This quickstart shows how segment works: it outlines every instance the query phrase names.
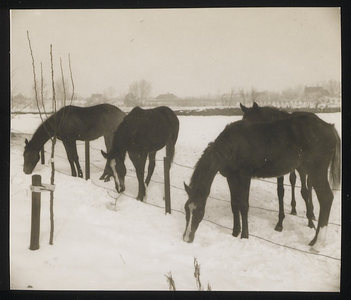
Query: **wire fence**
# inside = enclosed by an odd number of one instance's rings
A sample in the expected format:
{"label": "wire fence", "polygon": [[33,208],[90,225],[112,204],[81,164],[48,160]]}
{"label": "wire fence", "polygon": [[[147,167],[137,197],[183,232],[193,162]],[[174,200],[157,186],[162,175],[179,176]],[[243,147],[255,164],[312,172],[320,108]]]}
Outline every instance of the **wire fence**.
{"label": "wire fence", "polygon": [[[275,242],[266,238],[250,233],[250,236],[271,244],[288,249],[297,251],[312,255],[320,256],[339,261],[342,259],[326,255],[320,253],[316,253],[299,249]],[[109,192],[117,193],[115,190],[105,186],[97,184],[94,180],[90,180],[94,185],[98,187],[106,190],[108,195],[115,200],[116,205],[118,198],[123,195],[129,198],[135,199],[135,197],[123,192],[116,197]],[[262,207],[250,205],[250,208],[278,213],[280,212],[277,210]],[[217,226],[229,230],[233,229],[208,219],[203,218],[203,221],[213,224]],[[177,162],[173,160],[173,164],[181,168],[189,169],[194,171],[194,167],[185,165]],[[209,198],[215,201],[230,203],[230,201],[226,200],[216,197],[210,195]],[[55,170],[60,173],[69,176],[72,174],[59,169],[56,163]],[[254,180],[259,180],[271,184],[277,184],[277,182],[272,181],[258,178],[254,178]],[[145,204],[159,208],[164,209],[166,207],[151,203],[144,202]],[[90,160],[90,164],[100,171],[105,170]],[[179,187],[173,184],[169,184],[171,188],[184,191],[184,187]],[[67,157],[62,156],[56,153],[55,154],[55,158],[58,158],[67,161]],[[178,209],[172,208],[171,211],[179,213],[185,215],[184,211]],[[91,150],[100,152],[101,149],[91,146],[89,142],[89,147]],[[152,179],[150,181],[164,186],[164,182]],[[342,225],[337,223],[329,222],[328,224],[334,225],[339,227]],[[308,219],[305,217],[296,215],[292,215],[292,216],[304,219]],[[84,142],[78,142],[76,146],[80,146],[84,145]],[[129,168],[128,171],[132,173],[136,173],[134,169]],[[10,195],[12,197],[21,192],[22,190]],[[126,175],[128,177],[136,179],[136,176]],[[28,134],[23,132],[17,131],[17,133]],[[289,186],[291,185],[285,184],[283,186]],[[81,159],[82,163],[86,161]],[[294,187],[301,188],[300,186],[296,186]],[[159,159],[155,161],[163,161]],[[46,150],[45,153],[50,153]],[[341,189],[335,189],[339,191]]]}

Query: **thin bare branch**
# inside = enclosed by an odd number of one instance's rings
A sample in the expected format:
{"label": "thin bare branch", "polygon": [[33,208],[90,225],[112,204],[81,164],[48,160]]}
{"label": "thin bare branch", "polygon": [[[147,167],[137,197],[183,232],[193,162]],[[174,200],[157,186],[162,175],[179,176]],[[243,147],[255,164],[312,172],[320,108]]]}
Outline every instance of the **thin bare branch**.
{"label": "thin bare branch", "polygon": [[69,64],[70,75],[72,86],[72,92],[70,105],[72,104],[74,95],[74,84],[72,72],[71,63],[70,54],[68,54]]}
{"label": "thin bare branch", "polygon": [[44,87],[43,78],[43,71],[42,62],[40,63],[41,65],[41,99],[43,110],[44,113],[46,118],[47,118],[47,113],[45,107],[43,92],[43,85]]}
{"label": "thin bare branch", "polygon": [[166,275],[164,276],[168,279],[167,280],[169,286],[169,290],[174,291],[176,291],[176,288],[175,283],[172,277],[172,273],[170,271],[168,275]]}
{"label": "thin bare branch", "polygon": [[27,37],[29,44],[30,52],[32,60],[32,64],[34,80],[34,84],[35,98],[40,117],[42,122],[44,122],[42,116],[39,105],[38,95],[37,86],[36,75],[35,66],[35,62],[33,53],[32,49],[31,42],[29,35],[29,33],[27,30]]}
{"label": "thin bare branch", "polygon": [[52,48],[52,44],[50,44],[50,50],[51,64],[52,86],[52,92],[53,96],[52,103],[52,107],[53,113],[56,113],[57,109],[56,108],[56,98],[55,91],[54,76],[53,59]]}
{"label": "thin bare branch", "polygon": [[62,60],[60,56],[60,64],[61,74],[63,89],[63,103],[62,107],[66,106],[66,92],[65,83],[63,69],[62,64]]}
{"label": "thin bare branch", "polygon": [[[51,158],[51,184],[54,185],[55,172],[54,155],[56,141],[57,127],[57,121],[55,117],[53,126],[54,130],[54,133],[52,141]],[[54,228],[54,212],[53,208],[54,204],[54,193],[50,191],[50,235],[49,244],[53,246]],[[52,45],[50,45],[51,68],[52,82],[53,106],[53,113],[56,114],[56,99],[55,92],[54,75],[53,58],[52,49]]]}
{"label": "thin bare branch", "polygon": [[32,60],[33,73],[34,81],[35,99],[40,117],[43,125],[44,125],[44,128],[50,137],[50,134],[48,130],[45,125],[43,118],[42,113],[40,110],[38,97],[37,86],[36,78],[35,63],[34,57],[32,49],[31,42],[29,35],[29,33],[27,30],[27,37],[29,44],[30,52]]}

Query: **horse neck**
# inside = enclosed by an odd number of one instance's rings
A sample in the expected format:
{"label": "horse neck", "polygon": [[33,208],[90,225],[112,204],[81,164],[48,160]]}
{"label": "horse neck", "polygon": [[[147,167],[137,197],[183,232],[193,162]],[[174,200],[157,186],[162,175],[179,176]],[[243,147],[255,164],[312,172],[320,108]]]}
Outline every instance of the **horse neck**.
{"label": "horse neck", "polygon": [[50,117],[48,120],[44,121],[45,122],[41,124],[33,135],[33,136],[30,142],[32,147],[35,149],[40,150],[43,146],[54,134],[54,130],[50,123]]}
{"label": "horse neck", "polygon": [[196,199],[200,199],[205,202],[210,192],[210,189],[213,182],[215,176],[220,169],[220,164],[221,164],[219,156],[216,152],[212,149],[207,148],[202,156],[197,163],[191,179],[190,186],[194,194],[195,195],[200,196]]}

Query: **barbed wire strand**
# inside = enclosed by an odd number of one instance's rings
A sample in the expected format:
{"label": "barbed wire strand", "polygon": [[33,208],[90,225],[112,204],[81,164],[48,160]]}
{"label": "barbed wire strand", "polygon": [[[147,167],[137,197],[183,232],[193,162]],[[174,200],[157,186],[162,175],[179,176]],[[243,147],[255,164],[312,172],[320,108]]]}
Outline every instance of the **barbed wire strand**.
{"label": "barbed wire strand", "polygon": [[[260,207],[250,205],[250,208],[253,208],[267,211],[278,212],[277,210]],[[207,197],[209,198],[218,201],[230,203],[230,201],[211,196]],[[174,164],[178,166],[190,169],[194,169],[193,167],[187,166],[173,161],[173,165]],[[258,178],[252,178],[255,180],[263,181],[268,183],[275,184],[277,183],[271,181]],[[104,169],[100,167],[91,162],[89,163],[100,170]],[[163,182],[151,179],[150,181],[160,184],[163,184]],[[183,188],[178,187],[174,185],[169,185],[172,187],[179,190],[183,190]],[[57,157],[64,160],[68,159],[57,154],[54,156]],[[304,216],[292,215],[299,218],[308,219]],[[335,225],[337,226],[341,226],[340,224],[329,222],[329,224]],[[100,151],[100,149],[94,148],[90,146],[93,150]],[[134,172],[135,172],[135,170],[129,169],[127,170]],[[44,150],[46,153],[50,154],[48,151]],[[291,186],[287,184],[283,184],[285,185],[290,187]],[[85,162],[85,159],[80,161]],[[64,174],[69,175],[69,174],[62,172]],[[80,145],[84,145],[82,142]],[[340,188],[336,190],[340,191]],[[158,161],[163,161],[161,160],[155,160]],[[128,176],[126,177],[132,177],[130,176],[126,175]],[[288,213],[287,211],[284,213]],[[298,189],[298,186],[294,186],[297,187]]]}
{"label": "barbed wire strand", "polygon": [[[342,259],[331,256],[319,253],[316,253],[303,250],[289,246],[278,243],[259,236],[254,234],[250,233],[250,237],[251,236],[264,241],[272,244],[278,246],[292,250],[298,251],[307,254],[320,256],[335,260],[342,261],[340,260]],[[203,221],[211,223],[219,227],[221,227],[225,229],[232,230],[232,228],[230,228],[221,224],[219,224],[211,220],[205,219],[203,219]],[[129,195],[124,192],[119,194],[119,196],[115,197],[114,197],[108,193],[110,197],[116,200],[115,204],[116,206],[117,199],[122,195],[132,199],[135,199],[135,197]],[[166,209],[162,206],[160,206],[152,203],[146,202],[142,202],[145,204],[159,208],[164,209]],[[182,214],[185,215],[185,212],[182,211],[177,209],[172,208],[171,210]]]}
{"label": "barbed wire strand", "polygon": [[[278,243],[267,239],[254,234],[250,233],[250,237],[251,236],[264,241],[284,248],[301,252],[307,254],[320,256],[335,260],[341,261],[341,259],[337,258],[327,255],[324,254],[311,252],[303,250],[289,246],[281,244]],[[115,206],[116,204],[118,199],[123,195],[129,198],[134,199],[136,198],[134,197],[129,195],[124,192],[119,194],[117,197],[112,196],[108,191],[111,191],[116,192],[115,190],[110,188],[99,185],[94,181],[92,180],[90,181],[96,186],[105,189],[107,193],[111,198],[115,199]],[[231,230],[231,228],[207,219],[203,219],[203,221],[211,223],[219,227],[221,227],[225,229]],[[142,202],[148,205],[163,209],[164,209],[164,207],[152,203],[146,202]],[[70,176],[70,174],[56,168],[56,171],[60,173],[65,175]],[[185,212],[182,211],[177,209],[172,208],[171,210],[182,214],[185,215]],[[18,191],[11,195],[11,197],[25,190],[25,189]],[[219,201],[230,202],[228,201],[212,197],[208,197],[217,200],[221,200]],[[163,182],[158,181],[154,180],[150,180],[156,183],[163,184]],[[260,209],[269,210],[269,209],[262,208],[256,207],[256,208]],[[132,176],[128,176],[134,178],[136,178]],[[177,187],[175,188],[179,189],[181,188]]]}

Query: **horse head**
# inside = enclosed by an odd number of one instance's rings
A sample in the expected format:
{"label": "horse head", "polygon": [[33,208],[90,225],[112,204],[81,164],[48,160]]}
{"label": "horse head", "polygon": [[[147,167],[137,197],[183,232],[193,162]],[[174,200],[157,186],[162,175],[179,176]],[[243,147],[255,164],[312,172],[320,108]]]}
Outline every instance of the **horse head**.
{"label": "horse head", "polygon": [[186,227],[185,231],[183,235],[183,239],[185,242],[192,243],[194,239],[195,235],[195,233],[198,227],[204,216],[205,210],[205,209],[204,205],[202,201],[196,201],[196,197],[197,197],[193,192],[191,188],[184,183],[185,190],[188,194],[189,198],[185,205],[186,219]]}
{"label": "horse head", "polygon": [[260,112],[260,108],[256,102],[254,102],[252,108],[249,108],[240,103],[240,106],[244,114],[243,117],[243,119],[257,119],[259,116]]}
{"label": "horse head", "polygon": [[29,143],[27,139],[25,139],[25,144],[24,152],[23,157],[24,155],[24,161],[23,170],[25,174],[31,174],[33,171],[40,158],[39,151],[33,148],[30,142]]}
{"label": "horse head", "polygon": [[112,170],[113,175],[115,183],[115,187],[118,193],[122,193],[125,189],[125,182],[126,168],[124,163],[125,157],[125,152],[123,156],[123,154],[117,152],[111,153],[113,152],[105,153],[105,152],[101,150],[103,157],[107,159],[107,165],[109,165]]}

